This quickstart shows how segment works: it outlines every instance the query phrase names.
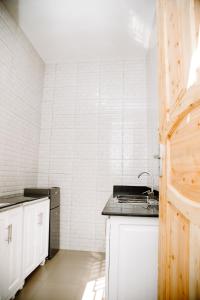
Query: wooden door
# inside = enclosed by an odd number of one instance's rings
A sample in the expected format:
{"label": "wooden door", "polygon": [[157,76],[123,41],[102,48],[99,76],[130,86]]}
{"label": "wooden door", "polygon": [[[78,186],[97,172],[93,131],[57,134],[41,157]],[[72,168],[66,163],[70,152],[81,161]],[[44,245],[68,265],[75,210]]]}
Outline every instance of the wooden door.
{"label": "wooden door", "polygon": [[200,299],[200,29],[200,0],[157,0],[157,10],[159,81],[160,119],[160,142],[163,146],[162,165],[162,176],[160,182],[160,231],[159,254],[159,299],[181,300],[188,299]]}

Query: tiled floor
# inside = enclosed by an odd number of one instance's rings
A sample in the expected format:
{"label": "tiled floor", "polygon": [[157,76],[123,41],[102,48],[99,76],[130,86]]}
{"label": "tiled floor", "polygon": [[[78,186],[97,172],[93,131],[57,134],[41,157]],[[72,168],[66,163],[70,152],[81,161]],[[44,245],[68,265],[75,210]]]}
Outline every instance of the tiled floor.
{"label": "tiled floor", "polygon": [[45,266],[37,268],[26,280],[25,285],[22,291],[18,292],[15,298],[17,300],[104,300],[105,272],[105,258],[103,253],[61,250],[52,260],[46,262]]}

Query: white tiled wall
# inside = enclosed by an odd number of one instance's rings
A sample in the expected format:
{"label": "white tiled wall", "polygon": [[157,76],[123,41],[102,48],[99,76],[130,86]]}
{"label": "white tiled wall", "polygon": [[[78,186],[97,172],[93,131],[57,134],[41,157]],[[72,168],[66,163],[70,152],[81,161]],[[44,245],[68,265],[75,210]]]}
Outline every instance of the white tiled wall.
{"label": "white tiled wall", "polygon": [[154,156],[159,154],[159,134],[158,130],[159,126],[158,113],[159,115],[158,108],[159,108],[158,101],[158,84],[157,80],[158,77],[156,72],[157,70],[157,62],[156,39],[156,24],[154,19],[154,21],[149,46],[146,59],[147,65],[147,107],[148,141],[148,170],[152,172],[154,176],[154,182],[157,189],[158,189],[159,177],[159,160],[154,158]]}
{"label": "white tiled wall", "polygon": [[131,61],[105,61],[74,62],[63,64],[46,65],[42,111],[42,127],[40,141],[40,157],[38,185],[47,186],[61,186],[61,247],[70,249],[93,250],[99,251],[104,250],[105,234],[105,217],[101,216],[101,212],[112,191],[113,184],[145,184],[145,178],[139,182],[137,178],[138,173],[147,169],[147,122],[146,99],[146,63],[144,53],[140,53]]}
{"label": "white tiled wall", "polygon": [[0,0],[0,195],[22,192],[25,186],[31,186],[37,183],[38,154],[40,127],[40,116],[42,93],[43,83],[44,67],[43,63],[22,32],[16,25],[6,10]]}

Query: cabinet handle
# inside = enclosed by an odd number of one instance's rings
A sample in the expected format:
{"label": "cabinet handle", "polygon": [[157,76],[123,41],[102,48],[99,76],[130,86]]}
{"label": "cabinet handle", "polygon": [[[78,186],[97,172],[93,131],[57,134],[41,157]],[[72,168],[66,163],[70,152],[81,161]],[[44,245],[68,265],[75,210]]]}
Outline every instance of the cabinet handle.
{"label": "cabinet handle", "polygon": [[8,231],[7,234],[7,239],[6,240],[8,243],[9,245],[9,241],[10,229],[10,225],[8,225],[7,230]]}
{"label": "cabinet handle", "polygon": [[43,213],[41,213],[41,226],[43,223]]}
{"label": "cabinet handle", "polygon": [[38,216],[39,221],[38,222],[39,225],[42,225],[43,223],[43,213],[40,213]]}
{"label": "cabinet handle", "polygon": [[8,244],[12,242],[12,224],[9,224],[7,228],[8,232],[8,237],[6,241],[8,242]]}
{"label": "cabinet handle", "polygon": [[10,242],[12,242],[12,224],[10,224]]}

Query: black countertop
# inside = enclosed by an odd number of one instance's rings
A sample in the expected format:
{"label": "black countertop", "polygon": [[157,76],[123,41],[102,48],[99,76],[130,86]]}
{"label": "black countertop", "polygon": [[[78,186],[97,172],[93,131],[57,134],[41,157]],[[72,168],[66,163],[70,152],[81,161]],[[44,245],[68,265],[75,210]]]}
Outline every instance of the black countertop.
{"label": "black countertop", "polygon": [[27,197],[22,194],[12,194],[14,195],[9,195],[0,197],[0,211],[3,210],[7,209],[13,206],[14,206],[27,202],[37,200],[41,198],[44,198],[44,196]]}
{"label": "black countertop", "polygon": [[[133,194],[140,195],[144,193],[145,191],[149,190],[149,188],[145,186],[114,186],[113,189],[113,194],[109,199],[102,212],[102,215],[117,216],[127,216],[148,217],[158,217],[159,213],[159,210],[157,206],[153,206],[147,207],[146,203],[143,205],[139,205],[131,203],[119,203],[116,197],[118,195],[129,195]],[[155,196],[158,200],[158,191],[154,191]]]}

